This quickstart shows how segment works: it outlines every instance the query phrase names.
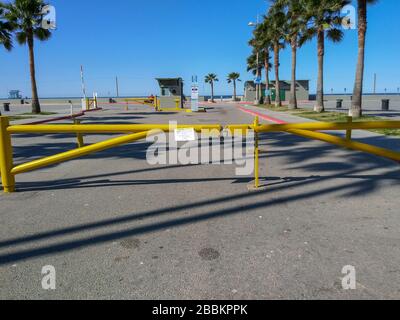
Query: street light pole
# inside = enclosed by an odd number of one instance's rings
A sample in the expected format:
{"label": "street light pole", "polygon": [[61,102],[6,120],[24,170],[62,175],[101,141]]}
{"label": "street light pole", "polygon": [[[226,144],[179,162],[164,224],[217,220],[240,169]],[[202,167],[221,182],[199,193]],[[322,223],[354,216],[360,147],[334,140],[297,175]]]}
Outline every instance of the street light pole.
{"label": "street light pole", "polygon": [[117,98],[119,98],[119,84],[118,77],[116,77],[116,90]]}
{"label": "street light pole", "polygon": [[[260,74],[259,51],[257,47],[257,80],[258,82],[259,80],[260,76],[261,76]],[[261,84],[259,82],[257,85],[256,105],[257,103],[257,106],[260,102],[260,88]],[[257,13],[257,19],[256,28],[258,28],[259,24],[259,16]]]}
{"label": "street light pole", "polygon": [[84,74],[83,67],[81,64],[81,84],[83,96],[83,97],[86,101],[86,91],[84,79]]}
{"label": "street light pole", "polygon": [[[257,47],[256,50],[256,81],[258,82],[260,77],[259,56],[259,51]],[[255,104],[257,104],[257,106],[260,102],[260,84],[256,83],[256,99]],[[259,16],[257,13],[257,19],[256,23],[252,22],[251,22],[247,25],[255,27],[257,29],[259,25]]]}

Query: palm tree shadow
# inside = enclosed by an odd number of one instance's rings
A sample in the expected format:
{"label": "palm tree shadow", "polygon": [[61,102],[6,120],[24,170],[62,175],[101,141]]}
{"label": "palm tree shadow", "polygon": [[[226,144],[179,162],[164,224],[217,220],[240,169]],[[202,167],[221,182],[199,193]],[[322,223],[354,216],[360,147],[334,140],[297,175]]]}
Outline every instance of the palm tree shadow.
{"label": "palm tree shadow", "polygon": [[[305,176],[268,177],[262,181],[268,188],[254,192],[242,192],[158,209],[132,213],[122,216],[43,232],[10,239],[5,239],[0,242],[0,248],[13,248],[18,245],[29,245],[32,247],[14,250],[0,255],[0,265],[75,250],[125,238],[201,222],[218,218],[242,214],[250,214],[256,210],[271,208],[281,205],[328,195],[349,199],[371,194],[381,189],[384,184],[399,185],[400,173],[396,164],[382,159],[356,152],[349,153],[346,159],[337,158],[325,163],[320,162],[320,155],[329,156],[338,149],[330,146],[307,146],[299,147],[298,143],[305,140],[298,137],[292,137],[297,143],[289,140],[287,134],[268,135],[268,140],[263,140],[262,144],[268,146],[275,145],[274,149],[266,157],[278,157],[286,160],[281,164],[293,170],[301,170]],[[71,178],[60,180],[56,183],[49,181],[39,183],[23,183],[19,185],[25,190],[41,190],[87,188],[151,184],[179,184],[205,182],[210,183],[224,181],[241,184],[250,183],[252,178],[237,178],[181,179],[129,180],[111,180],[110,178],[128,174],[158,170],[166,170],[172,167],[153,167],[131,171],[106,173],[78,178]],[[134,227],[127,225],[136,221],[167,216],[167,220]],[[57,239],[67,235],[77,235],[76,239],[49,244],[50,239]],[[94,236],[85,234],[93,230],[99,230],[100,233]],[[119,226],[119,231],[107,231],[110,226]],[[198,213],[188,215],[192,208]],[[239,206],[236,201],[244,201]],[[103,227],[108,229],[100,232]],[[39,240],[46,243],[39,244]],[[288,148],[293,150],[288,153]],[[318,157],[315,156],[318,149]],[[280,145],[278,140],[282,140]]]}

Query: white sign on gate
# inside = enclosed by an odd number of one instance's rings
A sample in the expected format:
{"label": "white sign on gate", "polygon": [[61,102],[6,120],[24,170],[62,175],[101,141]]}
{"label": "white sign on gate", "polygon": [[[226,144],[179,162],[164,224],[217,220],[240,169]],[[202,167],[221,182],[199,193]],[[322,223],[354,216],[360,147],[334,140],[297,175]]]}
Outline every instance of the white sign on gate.
{"label": "white sign on gate", "polygon": [[178,142],[183,142],[194,141],[196,140],[196,136],[194,128],[178,128],[177,130],[176,128],[174,132],[175,136],[175,141]]}

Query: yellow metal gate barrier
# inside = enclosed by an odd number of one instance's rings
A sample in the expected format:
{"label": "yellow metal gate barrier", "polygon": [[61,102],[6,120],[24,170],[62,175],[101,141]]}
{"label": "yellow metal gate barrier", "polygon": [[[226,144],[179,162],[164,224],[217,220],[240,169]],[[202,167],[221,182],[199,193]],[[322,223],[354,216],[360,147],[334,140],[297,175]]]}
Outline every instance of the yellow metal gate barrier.
{"label": "yellow metal gate barrier", "polygon": [[[367,129],[400,129],[400,121],[349,122],[345,123],[313,123],[260,125],[257,116],[253,124],[228,125],[224,128],[219,124],[201,125],[183,125],[171,126],[167,124],[126,124],[122,125],[110,124],[81,124],[77,123],[69,125],[10,125],[8,117],[0,117],[0,170],[4,192],[14,192],[16,175],[77,158],[118,146],[146,138],[150,130],[169,132],[174,129],[191,128],[198,132],[205,130],[222,132],[223,128],[234,133],[240,131],[245,134],[252,129],[255,134],[255,187],[259,188],[259,134],[271,132],[286,132],[315,140],[319,140],[346,148],[365,152],[400,162],[400,153],[351,140],[351,131]],[[14,166],[11,135],[24,133],[39,134],[76,134],[79,148],[37,160]],[[101,134],[103,133],[123,133],[127,135],[114,138],[87,146],[83,146],[82,134]],[[346,139],[316,131],[331,131],[333,130],[346,130]]]}
{"label": "yellow metal gate barrier", "polygon": [[126,103],[126,105],[125,109],[128,110],[129,108],[129,102],[140,105],[144,105],[149,106],[155,108],[156,111],[160,111],[160,101],[157,96],[152,96],[154,97],[142,98],[125,98],[124,100]]}

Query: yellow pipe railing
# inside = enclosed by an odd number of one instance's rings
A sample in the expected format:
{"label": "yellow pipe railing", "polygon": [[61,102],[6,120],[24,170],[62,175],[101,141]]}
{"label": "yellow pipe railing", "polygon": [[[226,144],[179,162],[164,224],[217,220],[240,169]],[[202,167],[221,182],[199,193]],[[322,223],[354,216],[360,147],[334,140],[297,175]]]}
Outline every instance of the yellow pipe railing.
{"label": "yellow pipe railing", "polygon": [[[220,124],[200,125],[181,125],[173,126],[165,124],[134,124],[122,125],[104,124],[82,125],[77,122],[72,125],[9,125],[8,117],[0,117],[0,168],[3,187],[5,192],[13,192],[15,188],[15,175],[73,159],[145,138],[149,131],[156,130],[168,132],[178,128],[193,128],[197,133],[204,130],[221,132],[223,128]],[[257,117],[252,125],[241,124],[224,127],[234,133],[237,129],[246,135],[249,130],[254,130],[255,136],[255,149],[254,153],[255,167],[255,188],[259,188],[259,133],[266,132],[286,132],[312,139],[326,142],[351,149],[365,152],[400,162],[400,153],[351,140],[351,130],[400,128],[400,121],[353,122],[350,117],[346,123],[318,123],[282,124],[260,125]],[[13,167],[11,135],[22,133],[68,133],[77,135],[79,149],[69,151]],[[129,133],[128,135],[111,139],[88,146],[83,146],[82,133]],[[324,133],[316,132],[322,130],[346,130],[346,139]],[[159,104],[156,98],[155,106]]]}
{"label": "yellow pipe railing", "polygon": [[356,141],[352,141],[335,136],[323,133],[304,130],[289,130],[288,132],[293,134],[307,138],[318,140],[340,146],[345,148],[368,153],[396,161],[400,163],[400,153],[386,149],[362,143]]}
{"label": "yellow pipe railing", "polygon": [[[77,138],[77,143],[79,148],[85,147],[84,146],[84,141],[82,133],[78,133],[76,134]],[[74,125],[80,125],[80,120],[76,119],[74,119]]]}
{"label": "yellow pipe railing", "polygon": [[136,102],[139,104],[141,104],[153,107],[157,109],[157,105],[158,103],[157,101],[158,99],[155,95],[154,97],[144,98],[126,98],[123,100],[127,103],[127,107],[128,106],[129,101]]}
{"label": "yellow pipe railing", "polygon": [[0,170],[3,188],[6,193],[15,192],[15,177],[9,173],[13,166],[13,153],[11,141],[11,136],[9,132],[6,131],[9,126],[9,121],[8,117],[4,117],[0,116]]}
{"label": "yellow pipe railing", "polygon": [[199,132],[203,130],[222,130],[222,126],[218,124],[192,125],[189,124],[185,125],[170,126],[169,124],[137,124],[117,125],[111,124],[107,125],[99,124],[64,125],[63,125],[15,125],[7,128],[7,132],[11,134],[28,133],[40,134],[49,133],[88,133],[130,133],[154,130],[160,130],[166,132],[176,129],[192,128],[196,131]]}
{"label": "yellow pipe railing", "polygon": [[85,156],[93,153],[98,152],[121,145],[129,143],[146,138],[148,132],[142,132],[128,135],[111,139],[88,146],[73,150],[57,154],[58,155],[51,156],[19,165],[15,167],[11,170],[11,174],[15,175],[31,171],[77,158]]}
{"label": "yellow pipe railing", "polygon": [[318,131],[347,130],[358,130],[381,129],[400,129],[400,121],[372,121],[368,122],[339,122],[327,123],[323,122],[307,123],[301,123],[279,124],[261,125],[254,129],[258,132],[276,132],[287,131],[295,129],[313,131]]}
{"label": "yellow pipe railing", "polygon": [[[254,161],[255,169],[254,167],[255,173],[255,177],[254,186],[255,188],[259,188],[260,184],[259,183],[259,135],[256,131],[255,133],[254,140]],[[253,125],[256,129],[259,125],[259,117],[255,117],[255,119]]]}

